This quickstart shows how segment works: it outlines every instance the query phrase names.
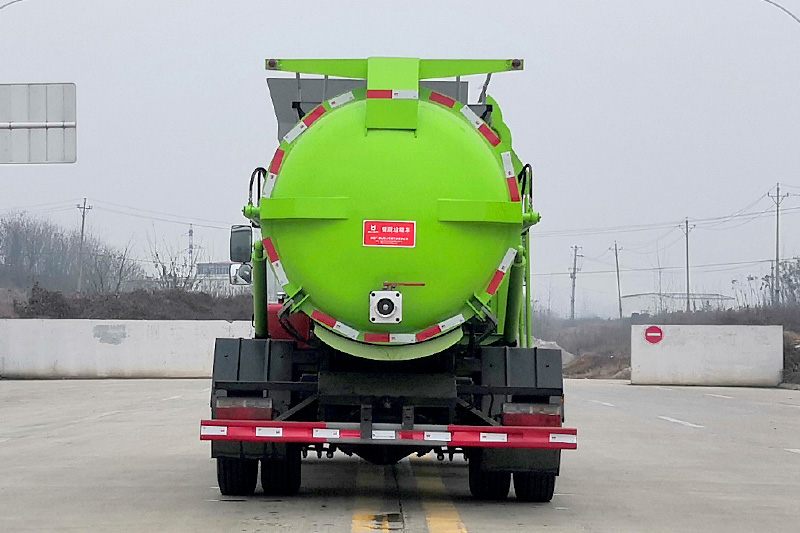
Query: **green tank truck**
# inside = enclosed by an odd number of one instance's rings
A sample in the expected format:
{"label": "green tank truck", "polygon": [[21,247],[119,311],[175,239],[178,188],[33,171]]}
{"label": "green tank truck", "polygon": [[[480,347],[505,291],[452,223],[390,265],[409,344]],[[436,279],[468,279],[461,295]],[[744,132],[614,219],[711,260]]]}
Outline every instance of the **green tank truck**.
{"label": "green tank truck", "polygon": [[[533,210],[532,171],[516,154],[499,105],[486,92],[492,73],[523,70],[522,60],[432,60],[409,58],[361,59],[268,59],[267,70],[295,73],[295,77],[268,78],[279,129],[279,145],[268,167],[256,169],[250,179],[250,199],[242,211],[250,224],[232,228],[231,253],[235,280],[252,283],[254,298],[254,338],[216,340],[211,397],[212,419],[201,421],[201,439],[210,441],[222,494],[253,494],[261,465],[261,485],[267,494],[295,494],[300,488],[302,457],[309,452],[354,454],[376,464],[392,464],[413,453],[464,454],[468,461],[470,493],[481,499],[506,499],[512,478],[518,500],[550,501],[559,470],[561,450],[577,448],[577,430],[563,427],[563,388],[560,351],[532,347],[531,331],[529,230],[541,217]],[[468,104],[468,87],[460,76],[487,74],[476,104]],[[268,301],[268,267],[281,295],[278,303]]]}

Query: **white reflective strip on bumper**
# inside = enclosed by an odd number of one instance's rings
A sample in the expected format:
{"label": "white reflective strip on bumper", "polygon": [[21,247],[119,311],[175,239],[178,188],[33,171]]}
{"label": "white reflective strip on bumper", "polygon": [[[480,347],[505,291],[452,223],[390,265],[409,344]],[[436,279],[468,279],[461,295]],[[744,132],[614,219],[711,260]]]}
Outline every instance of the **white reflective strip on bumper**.
{"label": "white reflective strip on bumper", "polygon": [[511,178],[515,177],[515,172],[514,172],[512,156],[510,151],[501,153],[501,157],[506,178]]}
{"label": "white reflective strip on bumper", "polygon": [[485,433],[481,432],[480,435],[480,442],[508,442],[508,435],[504,433]]}
{"label": "white reflective strip on bumper", "polygon": [[392,90],[392,99],[398,99],[402,100],[405,99],[414,100],[418,99],[418,90]]}
{"label": "white reflective strip on bumper", "polygon": [[278,175],[270,172],[264,182],[264,188],[262,194],[262,198],[270,198]]}
{"label": "white reflective strip on bumper", "polygon": [[297,124],[285,135],[284,140],[285,142],[290,143],[294,141],[298,137],[308,128],[305,123],[301,121]]}
{"label": "white reflective strip on bumper", "polygon": [[354,96],[352,92],[348,92],[331,99],[328,101],[329,105],[332,109],[354,100]]}
{"label": "white reflective strip on bumper", "polygon": [[396,439],[396,432],[392,430],[373,430],[371,439],[376,440],[392,440]]}
{"label": "white reflective strip on bumper", "polygon": [[336,439],[340,438],[340,430],[336,429],[326,429],[314,428],[312,434],[314,438]]}
{"label": "white reflective strip on bumper", "polygon": [[446,320],[438,324],[442,331],[445,331],[453,328],[465,322],[464,318],[462,314],[459,314]]}
{"label": "white reflective strip on bumper", "polygon": [[390,342],[395,343],[404,343],[408,344],[416,342],[416,336],[413,334],[390,334]]}
{"label": "white reflective strip on bumper", "polygon": [[283,436],[283,428],[277,427],[256,427],[255,433],[257,437],[266,437],[279,438]]}
{"label": "white reflective strip on bumper", "polygon": [[212,436],[226,436],[228,428],[227,426],[201,426],[201,435]]}
{"label": "white reflective strip on bumper", "polygon": [[516,255],[518,251],[514,248],[509,248],[504,257],[498,269],[505,274],[510,266]]}
{"label": "white reflective strip on bumper", "polygon": [[353,328],[341,322],[337,321],[334,326],[333,329],[354,340],[358,339],[359,332]]}
{"label": "white reflective strip on bumper", "polygon": [[276,261],[271,263],[277,280],[282,287],[288,285],[289,283],[288,279],[282,266],[280,261]]}
{"label": "white reflective strip on bumper", "polygon": [[577,444],[577,435],[561,434],[551,434],[548,442],[554,443]]}
{"label": "white reflective strip on bumper", "polygon": [[433,432],[425,431],[424,434],[424,440],[439,441],[444,441],[449,442],[452,438],[452,434],[449,432],[439,432],[431,431]]}
{"label": "white reflective strip on bumper", "polygon": [[466,105],[461,108],[460,112],[472,123],[474,127],[478,128],[485,123]]}

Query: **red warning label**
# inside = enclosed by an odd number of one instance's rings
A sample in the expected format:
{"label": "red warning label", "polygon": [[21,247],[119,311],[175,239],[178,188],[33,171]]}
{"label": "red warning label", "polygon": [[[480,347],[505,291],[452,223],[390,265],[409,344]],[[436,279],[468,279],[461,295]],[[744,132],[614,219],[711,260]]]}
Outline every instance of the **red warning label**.
{"label": "red warning label", "polygon": [[416,222],[412,221],[387,221],[365,220],[363,228],[363,246],[391,247],[403,247],[414,248],[416,239]]}

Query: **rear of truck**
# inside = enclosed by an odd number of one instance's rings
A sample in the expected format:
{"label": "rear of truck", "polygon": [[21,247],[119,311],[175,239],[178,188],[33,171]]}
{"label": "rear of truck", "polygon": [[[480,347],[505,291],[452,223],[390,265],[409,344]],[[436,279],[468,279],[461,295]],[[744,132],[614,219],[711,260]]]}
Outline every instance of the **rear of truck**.
{"label": "rear of truck", "polygon": [[[255,338],[216,340],[210,418],[201,422],[201,439],[210,441],[223,494],[251,494],[255,490],[260,462],[262,488],[269,494],[294,494],[300,489],[302,458],[310,452],[331,457],[337,450],[379,464],[392,464],[411,454],[463,455],[468,459],[470,491],[479,499],[502,499],[508,496],[512,476],[518,500],[550,501],[560,468],[561,450],[577,448],[577,430],[564,427],[564,401],[560,351],[534,348],[531,335],[529,230],[540,218],[532,208],[532,173],[511,148],[511,136],[496,102],[485,93],[492,73],[523,69],[521,60],[422,60],[410,58],[372,58],[364,60],[267,60],[267,69],[297,73],[295,78],[269,78],[281,143],[267,169],[256,169],[251,180],[251,199],[243,210],[251,225],[233,228],[231,242],[232,280],[253,283]],[[469,104],[461,75],[488,74],[477,103]],[[280,303],[269,303],[269,285],[280,287]]]}

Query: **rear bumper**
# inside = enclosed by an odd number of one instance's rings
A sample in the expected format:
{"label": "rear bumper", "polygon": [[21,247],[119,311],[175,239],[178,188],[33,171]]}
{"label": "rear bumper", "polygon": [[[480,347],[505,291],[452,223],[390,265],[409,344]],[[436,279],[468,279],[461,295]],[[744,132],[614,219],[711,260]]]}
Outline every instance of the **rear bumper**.
{"label": "rear bumper", "polygon": [[399,424],[373,424],[371,435],[362,436],[360,425],[353,423],[300,422],[234,420],[201,420],[200,439],[213,441],[305,443],[310,444],[330,443],[335,444],[363,444],[396,445],[425,447],[494,448],[543,449],[557,450],[577,448],[577,429],[558,427],[490,426],[418,425],[412,430],[403,430]]}

